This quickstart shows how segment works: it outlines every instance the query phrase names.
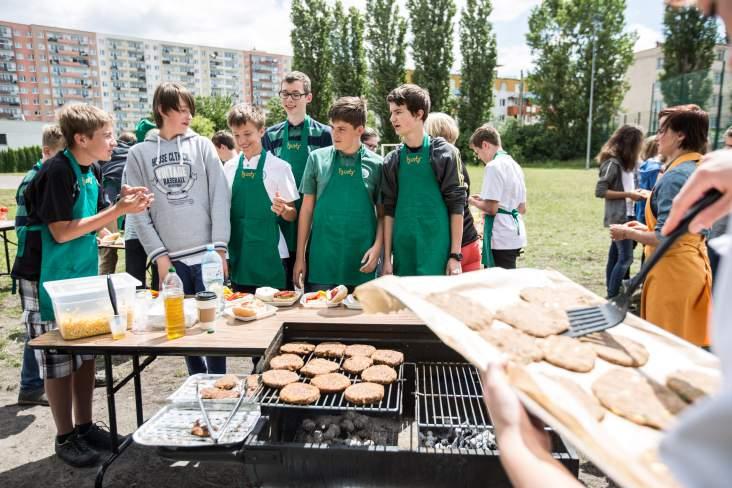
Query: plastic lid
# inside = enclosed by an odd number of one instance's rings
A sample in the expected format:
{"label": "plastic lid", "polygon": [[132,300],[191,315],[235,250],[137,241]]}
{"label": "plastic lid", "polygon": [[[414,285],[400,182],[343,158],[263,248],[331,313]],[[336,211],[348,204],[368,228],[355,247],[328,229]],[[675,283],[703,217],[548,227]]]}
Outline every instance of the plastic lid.
{"label": "plastic lid", "polygon": [[207,244],[206,249],[208,251],[214,251],[215,248],[213,244]]}
{"label": "plastic lid", "polygon": [[195,297],[197,301],[208,301],[217,299],[217,294],[211,291],[203,291],[196,293]]}

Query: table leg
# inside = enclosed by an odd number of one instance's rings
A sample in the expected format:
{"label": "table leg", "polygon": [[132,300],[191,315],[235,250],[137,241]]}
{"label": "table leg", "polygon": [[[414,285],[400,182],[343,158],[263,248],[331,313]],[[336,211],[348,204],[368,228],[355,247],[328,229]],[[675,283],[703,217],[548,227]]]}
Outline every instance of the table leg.
{"label": "table leg", "polygon": [[142,399],[141,386],[141,372],[139,360],[139,356],[135,354],[132,358],[133,365],[135,401],[136,412],[137,420],[137,426],[140,427],[144,422]]}
{"label": "table leg", "polygon": [[112,357],[110,353],[104,353],[104,360],[108,410],[110,433],[112,449],[112,455],[99,467],[95,482],[95,488],[102,488],[104,476],[108,468],[115,460],[124,449],[128,446],[132,439],[131,436],[123,442],[121,446],[117,446],[117,425],[115,399],[114,398],[115,393],[113,372],[112,365]]}
{"label": "table leg", "polygon": [[4,229],[2,232],[2,237],[4,246],[5,258],[7,273],[8,274],[12,273],[11,272],[9,253],[7,233]]}

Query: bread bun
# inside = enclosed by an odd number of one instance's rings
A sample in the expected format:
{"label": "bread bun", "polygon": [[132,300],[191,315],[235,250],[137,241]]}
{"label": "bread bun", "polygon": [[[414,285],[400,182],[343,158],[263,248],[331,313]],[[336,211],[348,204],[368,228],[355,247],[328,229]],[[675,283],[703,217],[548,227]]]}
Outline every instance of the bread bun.
{"label": "bread bun", "polygon": [[255,297],[261,300],[269,302],[273,300],[274,294],[278,292],[279,290],[275,288],[267,287],[260,287],[255,290]]}
{"label": "bread bun", "polygon": [[247,318],[256,316],[257,312],[254,308],[240,305],[233,308],[233,313],[238,317],[243,317]]}
{"label": "bread bun", "polygon": [[346,298],[348,294],[348,290],[346,286],[342,285],[338,285],[337,287],[332,289],[328,291],[328,298],[329,296],[328,302],[332,304],[340,303]]}

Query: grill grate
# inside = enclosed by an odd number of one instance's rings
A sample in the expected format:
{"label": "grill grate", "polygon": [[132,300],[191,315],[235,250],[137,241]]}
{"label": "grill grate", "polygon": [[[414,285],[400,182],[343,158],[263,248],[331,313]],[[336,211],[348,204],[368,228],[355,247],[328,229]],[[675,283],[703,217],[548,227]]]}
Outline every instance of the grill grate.
{"label": "grill grate", "polygon": [[463,363],[417,363],[416,368],[416,376],[415,407],[418,426],[435,428],[446,427],[488,427],[492,425],[483,401],[483,391],[479,373],[473,366]]}
{"label": "grill grate", "polygon": [[[313,409],[341,411],[350,410],[374,413],[401,413],[402,409],[403,373],[403,364],[397,368],[398,376],[397,381],[389,385],[384,385],[384,398],[378,403],[367,405],[354,405],[346,400],[344,393],[322,394],[317,402],[311,405],[292,405],[279,400],[279,390],[262,385],[261,389],[255,394],[254,401],[265,407]],[[338,371],[348,377],[353,385],[361,381],[360,375],[350,374],[341,369]],[[311,353],[304,357],[305,364],[315,356]],[[311,379],[301,375],[301,381],[308,384]],[[341,367],[345,358],[341,358],[338,362]]]}

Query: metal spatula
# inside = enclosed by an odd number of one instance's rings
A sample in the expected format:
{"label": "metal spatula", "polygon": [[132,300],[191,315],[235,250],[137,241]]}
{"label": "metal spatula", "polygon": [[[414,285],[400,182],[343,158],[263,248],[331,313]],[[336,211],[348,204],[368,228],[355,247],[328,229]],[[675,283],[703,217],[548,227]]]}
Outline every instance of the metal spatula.
{"label": "metal spatula", "polygon": [[566,310],[570,321],[570,328],[565,334],[573,337],[577,337],[605,330],[620,324],[625,318],[628,311],[632,295],[644,280],[649,272],[679,237],[687,232],[690,222],[703,210],[718,200],[722,195],[718,190],[712,189],[705,193],[703,197],[690,208],[676,229],[662,242],[651,256],[643,265],[641,269],[633,278],[623,285],[622,290],[619,294],[613,297],[605,304],[598,306]]}

